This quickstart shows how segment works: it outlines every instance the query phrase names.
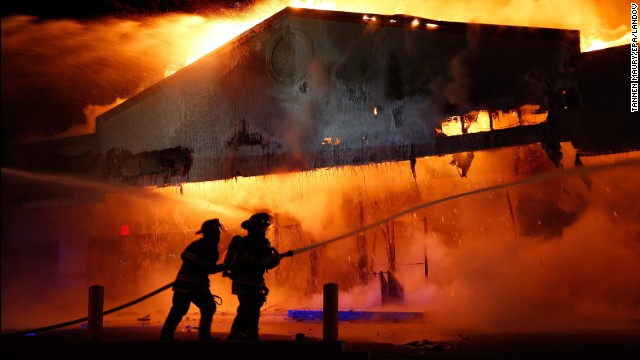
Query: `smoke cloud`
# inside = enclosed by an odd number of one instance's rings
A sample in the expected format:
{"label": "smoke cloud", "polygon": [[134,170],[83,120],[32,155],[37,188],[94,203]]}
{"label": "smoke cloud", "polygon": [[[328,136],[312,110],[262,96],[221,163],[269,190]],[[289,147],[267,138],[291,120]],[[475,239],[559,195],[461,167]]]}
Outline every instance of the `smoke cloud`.
{"label": "smoke cloud", "polygon": [[[341,283],[340,309],[424,312],[426,323],[445,328],[472,328],[496,331],[539,330],[638,329],[640,292],[635,285],[639,279],[640,238],[637,171],[625,166],[590,174],[590,191],[579,176],[567,176],[548,183],[549,193],[541,192],[539,186],[528,185],[455,199],[404,217],[397,222],[397,274],[406,292],[402,304],[381,306],[379,282],[371,273],[389,270],[385,228],[365,232],[368,285],[358,278],[358,244],[352,237],[283,261],[277,271],[269,272],[270,303],[282,309],[322,307],[318,286],[330,281]],[[6,194],[4,184],[9,177],[3,170],[2,283],[2,331],[41,326],[85,316],[87,285],[105,285],[107,310],[173,281],[180,264],[179,255],[204,220],[218,216],[227,227],[220,249],[224,251],[232,235],[243,232],[238,225],[255,211],[269,210],[289,225],[290,233],[269,234],[275,246],[283,251],[313,244],[358,228],[363,218],[365,225],[424,202],[518,179],[516,149],[477,152],[466,178],[461,178],[447,156],[417,160],[415,179],[408,162],[363,166],[193,184],[156,190],[152,198],[130,189],[97,188],[72,182],[52,185],[51,179],[29,179],[22,194]],[[172,15],[132,20],[106,19],[89,22],[70,20],[42,21],[32,17],[19,16],[2,19],[2,115],[3,139],[33,133],[52,135],[86,123],[102,105],[106,108],[161,80],[169,70],[181,67],[193,49],[182,40],[211,30],[200,16]],[[405,2],[400,10],[388,2],[347,2],[337,10],[361,11],[375,5],[380,13],[410,13],[410,4],[424,10],[413,15],[440,19],[585,29],[583,23],[560,16],[580,10],[579,17],[593,25],[610,29],[607,41],[622,36],[626,25],[617,21],[618,5],[605,9],[594,2],[575,4],[560,2],[536,2],[536,7],[525,8],[526,2],[507,2],[500,8],[461,3],[446,8],[435,2]],[[149,313],[163,319],[170,307],[170,290],[114,316],[123,321]],[[576,217],[570,221],[548,224],[550,207],[533,208],[532,198],[536,205],[547,203]],[[58,202],[29,202],[28,193],[35,187],[49,189]],[[212,276],[214,293],[232,299],[228,280]],[[317,105],[311,102],[301,109],[299,122],[302,129]],[[313,68],[316,89],[328,89],[321,68]],[[433,122],[429,104],[414,110]],[[587,166],[613,160],[604,156],[584,160]],[[231,300],[221,305],[221,312],[234,312],[236,304]],[[120,226],[129,225],[136,236],[120,235]],[[304,283],[286,286],[303,273]],[[424,275],[424,254],[428,257],[429,277]],[[574,158],[566,156],[564,167],[571,168]],[[451,89],[452,95],[464,100],[464,93]],[[513,14],[524,14],[524,20],[509,20]],[[557,7],[571,6],[571,11],[559,11]],[[551,19],[551,23],[536,23],[541,19]],[[542,16],[543,9],[556,15]],[[636,153],[623,155],[637,160]]]}
{"label": "smoke cloud", "polygon": [[[640,229],[636,221],[640,212],[636,202],[638,176],[631,166],[620,166],[587,173],[592,182],[590,191],[579,174],[572,173],[548,180],[545,185],[558,190],[554,205],[577,216],[573,222],[564,224],[554,235],[523,236],[523,217],[539,216],[537,223],[540,228],[559,225],[546,223],[543,213],[517,211],[518,202],[541,190],[537,183],[457,197],[394,219],[387,224],[364,232],[367,261],[362,265],[355,235],[284,260],[280,266],[267,274],[271,312],[292,309],[322,309],[321,285],[330,281],[340,284],[340,310],[424,312],[424,324],[439,329],[471,329],[494,331],[638,330],[640,293],[634,285],[640,277],[637,265],[640,254]],[[415,180],[407,162],[351,167],[203,183],[192,183],[156,190],[103,188],[94,184],[53,182],[75,194],[85,194],[64,206],[48,207],[42,202],[19,207],[4,193],[3,208],[3,233],[3,265],[2,331],[48,325],[84,316],[88,284],[105,285],[105,310],[123,304],[173,281],[180,263],[179,255],[204,220],[218,216],[226,228],[220,247],[224,253],[232,235],[244,233],[239,224],[254,212],[266,210],[276,215],[276,225],[268,235],[279,251],[294,250],[347,233],[423,203],[519,179],[515,166],[520,148],[477,152],[466,178],[462,178],[446,156],[417,160]],[[170,307],[170,291],[110,316],[108,322],[125,323],[146,314],[162,320]],[[395,273],[404,288],[404,301],[382,305],[379,278],[373,274],[390,271],[388,236],[395,237]],[[220,314],[233,314],[236,305],[227,279],[212,275],[212,290],[225,299]],[[602,156],[582,159],[587,167],[621,160],[614,157]],[[571,169],[575,154],[564,144],[564,167]],[[131,235],[120,234],[122,224],[130,226]],[[78,204],[79,199],[91,200],[86,191],[99,200]],[[626,159],[638,161],[638,153],[628,153]],[[3,171],[3,182],[12,178]],[[428,262],[428,277],[424,265],[425,255]],[[37,177],[27,181],[38,183]]]}
{"label": "smoke cloud", "polygon": [[[35,133],[45,137],[66,131],[71,126],[88,123],[83,110],[90,106],[113,106],[115,102],[132,96],[213,49],[258,21],[289,5],[287,1],[276,0],[256,2],[253,6],[242,9],[244,13],[234,12],[210,13],[205,16],[170,13],[152,16],[139,16],[128,19],[108,17],[91,20],[42,20],[32,16],[11,16],[2,18],[2,116],[3,146],[15,140],[16,136],[23,136],[22,141],[32,140],[27,135]],[[392,14],[407,14],[439,20],[575,29],[581,30],[583,48],[629,43],[628,5],[625,1],[596,2],[518,1],[475,2],[469,1],[444,3],[438,0],[415,0],[396,3],[384,1],[335,1],[335,10]],[[461,96],[456,92],[451,88],[452,95]]]}

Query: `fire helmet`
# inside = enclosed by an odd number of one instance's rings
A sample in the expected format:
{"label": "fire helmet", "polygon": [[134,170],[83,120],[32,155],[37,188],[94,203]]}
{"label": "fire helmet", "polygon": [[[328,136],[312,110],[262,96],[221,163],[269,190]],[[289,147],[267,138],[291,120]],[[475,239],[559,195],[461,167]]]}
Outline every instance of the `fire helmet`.
{"label": "fire helmet", "polygon": [[211,219],[203,222],[201,226],[200,230],[197,231],[196,234],[215,232],[221,233],[223,229],[223,227],[219,220],[220,219]]}
{"label": "fire helmet", "polygon": [[257,213],[253,215],[246,221],[242,222],[241,227],[247,230],[257,230],[264,229],[270,226],[274,219],[271,215],[265,212],[260,212],[262,213]]}

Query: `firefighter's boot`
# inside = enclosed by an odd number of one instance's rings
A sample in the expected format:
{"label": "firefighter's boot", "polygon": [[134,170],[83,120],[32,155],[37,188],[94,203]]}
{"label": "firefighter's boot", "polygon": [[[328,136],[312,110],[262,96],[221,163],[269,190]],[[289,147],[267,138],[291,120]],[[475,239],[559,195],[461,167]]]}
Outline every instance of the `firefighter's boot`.
{"label": "firefighter's boot", "polygon": [[232,328],[227,338],[227,340],[241,340],[245,338],[246,336],[246,331],[239,330],[235,329]]}
{"label": "firefighter's boot", "polygon": [[256,331],[244,330],[237,330],[231,329],[230,333],[227,339],[228,340],[259,340],[258,332]]}
{"label": "firefighter's boot", "polygon": [[166,321],[161,330],[161,334],[160,339],[164,341],[173,340],[174,334],[175,331],[178,325],[179,324],[174,324]]}
{"label": "firefighter's boot", "polygon": [[210,320],[201,319],[199,325],[198,332],[198,336],[199,340],[216,340],[210,334],[212,321]]}

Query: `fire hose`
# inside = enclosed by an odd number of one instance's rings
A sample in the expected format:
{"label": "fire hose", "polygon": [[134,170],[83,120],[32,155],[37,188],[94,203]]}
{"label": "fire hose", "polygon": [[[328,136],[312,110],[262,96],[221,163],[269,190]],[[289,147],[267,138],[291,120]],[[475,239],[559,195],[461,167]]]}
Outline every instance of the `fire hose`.
{"label": "fire hose", "polygon": [[[527,178],[522,180],[500,184],[446,197],[421,204],[394,214],[388,217],[330,239],[304,247],[287,251],[278,255],[280,258],[289,257],[320,247],[357,234],[378,226],[382,225],[393,219],[436,204],[463,197],[510,187],[534,183],[549,180],[558,176],[570,174],[578,174],[582,175],[587,171],[602,171],[613,167],[626,166],[631,166],[640,164],[640,159],[633,159],[616,163],[594,166],[588,168],[582,167],[578,167],[567,170],[562,169]],[[1,335],[2,337],[15,336],[19,336],[56,329],[87,321],[88,317],[78,319],[54,325],[25,331],[6,333]],[[110,309],[103,312],[104,316],[115,312],[140,302],[169,288],[174,284],[172,282],[139,298],[122,305]]]}
{"label": "fire hose", "polygon": [[[1,335],[2,337],[21,336],[57,329],[84,322],[88,320],[88,317],[81,318],[61,323],[39,328],[17,332],[5,333]],[[174,282],[171,282],[141,297],[116,307],[107,310],[103,312],[103,315],[108,315],[143,301],[159,293],[168,289],[173,286]],[[293,252],[292,250],[279,254],[279,258],[289,257],[293,256]],[[215,294],[214,297],[218,297]]]}
{"label": "fire hose", "polygon": [[503,183],[458,194],[423,203],[418,205],[393,214],[392,215],[349,232],[321,242],[289,251],[293,256],[337,241],[342,239],[356,235],[370,229],[383,225],[389,221],[401,216],[412,213],[418,210],[455,199],[459,198],[497,190],[512,187],[541,182],[549,180],[564,175],[583,175],[589,171],[593,172],[606,170],[615,167],[636,166],[640,165],[640,159],[631,159],[614,163],[585,167],[576,167],[568,170],[560,169],[520,180],[511,182]]}
{"label": "fire hose", "polygon": [[[25,335],[52,330],[68,326],[80,323],[88,320],[88,317],[84,317],[78,319],[58,324],[53,325],[30,330],[8,333],[0,335],[3,337],[10,336],[20,336]],[[124,304],[105,311],[104,310],[103,315],[107,315],[118,311],[138,303],[163,291],[169,288],[174,284],[172,282],[168,284],[139,298]]]}

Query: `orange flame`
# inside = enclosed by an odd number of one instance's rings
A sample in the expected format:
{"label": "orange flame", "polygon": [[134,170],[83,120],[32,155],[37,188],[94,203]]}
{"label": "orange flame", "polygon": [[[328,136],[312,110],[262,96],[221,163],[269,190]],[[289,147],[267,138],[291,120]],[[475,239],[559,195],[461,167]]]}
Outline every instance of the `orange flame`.
{"label": "orange flame", "polygon": [[491,113],[487,110],[472,111],[461,116],[454,116],[443,119],[441,125],[441,129],[435,129],[439,133],[448,136],[452,136],[470,133],[484,132],[521,126],[540,124],[546,121],[548,115],[548,111],[541,111],[540,106],[536,105],[523,105],[519,109],[507,111],[498,111]]}
{"label": "orange flame", "polygon": [[[243,14],[230,13],[207,16],[193,15],[168,15],[152,19],[146,23],[140,24],[133,21],[120,23],[112,32],[126,34],[132,31],[137,33],[124,39],[133,39],[129,43],[131,53],[140,51],[144,40],[152,40],[154,49],[163,49],[151,56],[159,63],[164,64],[162,74],[167,77],[221,46],[281,10],[286,6],[363,13],[363,20],[371,22],[377,21],[375,14],[403,14],[422,18],[458,22],[471,22],[523,26],[576,29],[581,31],[581,49],[587,51],[630,43],[630,28],[625,14],[622,21],[610,19],[616,17],[613,10],[595,3],[577,4],[573,1],[561,2],[550,0],[526,0],[506,4],[502,1],[488,1],[477,4],[461,2],[445,2],[441,0],[432,0],[392,2],[378,0],[362,1],[295,0],[287,1],[272,0],[259,3]],[[416,18],[414,25],[430,29],[437,28],[438,24],[424,23]],[[150,84],[141,85],[140,91]]]}
{"label": "orange flame", "polygon": [[[505,25],[555,28],[581,30],[581,50],[584,52],[631,43],[630,29],[629,24],[607,20],[614,16],[615,11],[603,5],[573,1],[560,2],[551,0],[507,2],[501,1],[484,1],[480,3],[465,2],[421,1],[392,2],[377,0],[363,2],[342,0],[331,1],[325,0],[293,0],[287,5],[293,7],[366,13],[362,18],[371,22],[376,20],[372,14],[404,14],[430,19],[458,22],[470,22]],[[165,72],[166,77],[217,48],[282,9],[284,4],[280,1],[267,1],[256,6],[251,12],[239,17],[220,17],[206,18],[198,16],[187,17],[174,27],[190,28],[190,35],[181,42],[182,50],[171,52],[178,58]],[[438,25],[425,24],[428,30]],[[419,20],[415,19],[415,25],[419,25]]]}

